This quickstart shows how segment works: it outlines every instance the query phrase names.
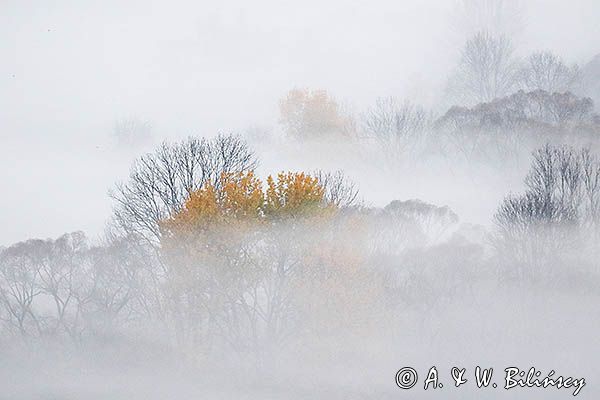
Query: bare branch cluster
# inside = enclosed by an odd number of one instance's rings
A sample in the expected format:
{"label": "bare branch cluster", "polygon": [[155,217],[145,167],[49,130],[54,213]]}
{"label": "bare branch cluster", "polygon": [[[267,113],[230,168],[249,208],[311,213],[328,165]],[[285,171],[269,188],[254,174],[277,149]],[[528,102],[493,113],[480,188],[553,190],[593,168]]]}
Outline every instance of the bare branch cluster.
{"label": "bare branch cluster", "polygon": [[580,71],[578,65],[568,66],[563,62],[561,58],[548,51],[533,53],[527,59],[524,66],[521,67],[518,78],[522,87],[526,90],[543,90],[550,93],[561,92],[561,93],[573,90],[580,79]]}
{"label": "bare branch cluster", "polygon": [[521,269],[517,271],[520,278],[539,279],[539,273],[551,274],[552,270],[551,266],[559,259],[567,256],[574,251],[582,251],[587,247],[595,245],[600,233],[600,160],[587,149],[577,149],[567,146],[555,146],[547,145],[534,152],[534,160],[525,181],[527,188],[524,194],[505,198],[496,213],[494,218],[497,229],[495,243],[503,252],[514,258],[514,264]]}
{"label": "bare branch cluster", "polygon": [[171,216],[178,211],[192,192],[209,182],[217,187],[222,174],[252,171],[257,165],[257,159],[246,143],[241,137],[220,135],[214,139],[192,138],[174,144],[164,143],[153,153],[144,155],[134,163],[128,181],[119,184],[110,194],[116,203],[114,214],[116,223],[125,233],[137,235],[152,243],[156,243],[160,236],[158,222]]}
{"label": "bare branch cluster", "polygon": [[510,40],[504,36],[495,36],[485,31],[478,33],[468,40],[463,48],[457,70],[449,82],[448,90],[451,97],[463,104],[471,104],[491,101],[496,98],[509,95],[517,84],[518,62],[514,55],[513,47]]}

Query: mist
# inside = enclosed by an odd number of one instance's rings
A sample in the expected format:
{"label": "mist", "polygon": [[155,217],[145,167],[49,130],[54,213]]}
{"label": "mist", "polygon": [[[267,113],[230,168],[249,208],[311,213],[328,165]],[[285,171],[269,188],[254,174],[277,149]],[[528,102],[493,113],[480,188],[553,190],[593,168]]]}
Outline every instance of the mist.
{"label": "mist", "polygon": [[[600,264],[600,5],[596,0],[556,1],[483,0],[246,2],[110,1],[99,3],[4,1],[0,7],[0,168],[3,185],[0,210],[0,399],[142,399],[189,398],[292,399],[480,398],[562,398],[572,396],[575,388],[505,387],[505,368],[536,369],[541,379],[551,374],[585,380],[576,397],[598,397]],[[496,387],[476,387],[475,367],[493,368]],[[406,366],[418,372],[417,385],[406,390],[393,376]],[[452,367],[466,368],[467,383],[455,388]],[[443,387],[423,389],[434,365]]]}

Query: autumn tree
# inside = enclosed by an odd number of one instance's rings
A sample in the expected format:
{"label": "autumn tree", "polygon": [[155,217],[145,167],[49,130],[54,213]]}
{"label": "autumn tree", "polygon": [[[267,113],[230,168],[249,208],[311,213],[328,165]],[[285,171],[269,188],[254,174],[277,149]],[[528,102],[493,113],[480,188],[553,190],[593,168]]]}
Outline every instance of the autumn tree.
{"label": "autumn tree", "polygon": [[286,133],[291,137],[302,139],[316,138],[321,139],[342,134],[349,134],[353,126],[353,122],[352,118],[344,114],[339,104],[324,90],[293,89],[281,100],[279,105],[280,111],[280,120]]}
{"label": "autumn tree", "polygon": [[293,173],[289,172],[278,174],[276,181],[272,176],[268,176],[267,183],[265,212],[266,216],[293,217],[312,214],[324,205],[325,188],[319,183],[318,179],[303,173]]}
{"label": "autumn tree", "polygon": [[233,316],[230,310],[236,310],[246,305],[244,293],[250,279],[257,270],[252,262],[252,240],[258,232],[264,203],[261,183],[252,172],[223,174],[217,183],[208,182],[191,194],[180,210],[171,217],[160,222],[161,232],[161,252],[168,270],[165,283],[168,312],[168,317],[175,327],[174,334],[179,346],[198,352],[208,352],[214,344],[213,339],[220,337],[232,341],[231,346],[243,346],[240,340],[236,340],[236,331],[226,329],[232,326],[223,321]]}
{"label": "autumn tree", "polygon": [[136,160],[127,180],[117,185],[110,193],[114,201],[114,220],[116,225],[124,234],[137,236],[152,244],[158,243],[161,236],[159,222],[176,214],[181,208],[192,193],[209,183],[213,186],[218,186],[222,174],[226,174],[251,171],[257,166],[257,159],[244,140],[240,137],[231,135],[227,136],[221,135],[212,139],[192,138],[176,143],[164,143],[153,152],[145,155]]}
{"label": "autumn tree", "polygon": [[[327,190],[317,177],[302,173],[280,173],[275,177],[269,176],[265,185],[251,172],[238,174],[223,174],[218,185],[208,183],[191,195],[181,210],[172,217],[161,222],[163,251],[172,270],[169,282],[183,341],[197,349],[221,345],[226,345],[240,352],[260,352],[269,347],[281,346],[300,333],[307,300],[322,297],[323,286],[308,283],[320,281],[333,273],[333,265],[339,264],[337,284],[346,288],[343,293],[350,294],[349,279],[354,273],[345,276],[342,272],[351,265],[336,256],[344,252],[323,235],[331,235],[332,222],[338,214],[339,206],[327,198]],[[303,294],[309,288],[319,291],[308,297]]]}
{"label": "autumn tree", "polygon": [[[191,194],[179,212],[161,222],[163,253],[170,267],[169,284],[176,323],[180,326],[178,334],[180,343],[208,350],[214,345],[228,345],[241,352],[254,350],[266,340],[266,336],[276,342],[282,328],[287,325],[282,321],[289,311],[283,304],[282,291],[286,290],[288,277],[294,264],[288,264],[289,257],[276,256],[287,247],[282,246],[273,223],[282,226],[283,220],[300,219],[327,207],[324,201],[324,190],[316,178],[300,173],[281,173],[275,178],[269,176],[267,188],[263,190],[262,182],[251,172],[222,174],[217,185],[209,182]],[[226,339],[226,343],[212,343],[218,337]]]}

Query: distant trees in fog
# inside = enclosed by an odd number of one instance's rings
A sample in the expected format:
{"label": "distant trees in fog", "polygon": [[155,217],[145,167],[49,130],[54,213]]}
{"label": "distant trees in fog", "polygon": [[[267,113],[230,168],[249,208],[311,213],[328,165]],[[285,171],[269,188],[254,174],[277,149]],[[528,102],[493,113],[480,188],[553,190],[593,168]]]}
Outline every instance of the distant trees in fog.
{"label": "distant trees in fog", "polygon": [[551,93],[541,90],[537,90],[529,92],[520,91],[509,96],[496,99],[490,102],[479,104],[472,108],[456,106],[448,110],[437,122],[438,127],[444,128],[451,127],[458,129],[477,129],[486,131],[492,129],[522,129],[537,130],[541,133],[545,132],[550,133],[554,130],[591,127],[600,124],[600,119],[594,112],[593,102],[588,98],[580,98],[569,92],[565,93]]}
{"label": "distant trees in fog", "polygon": [[326,90],[293,89],[287,93],[285,97],[280,100],[279,108],[280,110],[280,121],[284,128],[285,133],[290,137],[301,139],[327,139],[335,136],[352,134],[354,123],[352,118],[344,112],[336,100],[329,95]]}
{"label": "distant trees in fog", "polygon": [[551,94],[556,92],[563,93],[575,89],[580,77],[580,71],[577,65],[568,66],[563,62],[561,58],[548,51],[533,53],[525,61],[519,71],[518,79],[521,87],[528,91],[543,90]]}
{"label": "distant trees in fog", "polygon": [[490,102],[479,104],[471,108],[456,106],[451,108],[435,122],[435,129],[441,144],[446,146],[446,152],[455,149],[469,159],[490,158],[490,151],[506,157],[517,154],[524,146],[536,148],[547,141],[559,143],[567,138],[573,142],[586,142],[600,133],[600,117],[594,113],[593,102],[588,98],[580,98],[569,92],[561,93],[536,90],[528,93],[521,90],[511,95],[496,99]]}
{"label": "distant trees in fog", "polygon": [[[376,240],[378,246],[382,246],[383,251],[390,254],[399,253],[408,248],[422,247],[443,241],[444,237],[459,221],[458,216],[447,206],[441,207],[418,200],[394,200],[384,207],[376,216],[379,221],[375,235],[380,235],[380,240]],[[398,247],[399,242],[407,247]]]}
{"label": "distant trees in fog", "polygon": [[52,335],[65,335],[77,341],[85,335],[102,334],[126,323],[134,310],[140,311],[142,277],[149,265],[145,259],[136,255],[125,241],[108,243],[104,246],[91,246],[81,231],[64,235],[55,240],[30,240],[13,245],[0,252],[0,316],[4,333],[9,332],[25,337],[38,337]]}
{"label": "distant trees in fog", "polygon": [[486,103],[511,94],[520,89],[527,91],[543,90],[552,94],[556,92],[563,93],[579,89],[581,77],[580,69],[576,64],[569,66],[558,56],[549,51],[542,51],[536,52],[522,59],[516,55],[510,37],[484,30],[478,32],[467,40],[461,52],[457,67],[448,80],[447,91],[450,100],[454,105],[471,106],[478,103]]}
{"label": "distant trees in fog", "polygon": [[402,103],[392,97],[376,99],[375,104],[366,111],[362,117],[362,128],[366,136],[374,139],[385,149],[390,152],[397,154],[411,150],[425,135],[430,126],[431,118],[428,112],[422,107],[406,101]]}
{"label": "distant trees in fog", "polygon": [[[437,116],[423,107],[408,100],[402,101],[392,96],[377,98],[373,104],[355,116],[342,109],[336,100],[323,90],[293,89],[280,102],[280,123],[287,137],[354,144],[366,157],[382,160],[383,166],[395,168],[407,161],[418,162],[426,154],[437,154],[452,158],[457,155],[469,161],[488,160],[503,162],[519,158],[519,148],[531,150],[547,141],[558,142],[567,138],[584,142],[600,132],[600,117],[594,113],[594,105],[591,99],[577,96],[581,91],[581,74],[578,65],[568,65],[558,56],[548,51],[536,52],[523,59],[516,55],[510,39],[497,32],[479,31],[467,40],[461,52],[459,62],[447,82],[446,100],[453,104],[443,115]],[[510,9],[504,2],[492,1],[482,6],[480,11],[503,14]],[[478,7],[465,1],[465,7]]]}
{"label": "distant trees in fog", "polygon": [[384,301],[394,307],[407,307],[423,314],[423,319],[427,318],[426,313],[433,307],[453,298],[467,295],[471,280],[478,276],[475,272],[484,262],[482,244],[465,239],[458,230],[459,216],[446,206],[438,206],[418,200],[394,200],[381,209],[371,210],[372,214],[368,222],[371,228],[366,244],[370,248],[369,253],[374,263],[384,276]]}
{"label": "distant trees in fog", "polygon": [[514,55],[513,46],[509,38],[502,36],[496,36],[486,31],[482,31],[477,33],[467,41],[462,50],[457,69],[448,82],[448,91],[451,98],[461,104],[470,105],[483,102],[488,102],[496,98],[508,95],[516,88],[517,83],[518,61]]}
{"label": "distant trees in fog", "polygon": [[[586,149],[576,149],[571,147],[546,145],[534,152],[532,165],[525,181],[527,188],[524,194],[507,197],[500,206],[494,218],[497,228],[496,244],[502,253],[508,257],[508,276],[534,281],[557,272],[552,266],[576,252],[596,251],[600,232],[600,160]],[[561,267],[577,269],[577,265]]]}

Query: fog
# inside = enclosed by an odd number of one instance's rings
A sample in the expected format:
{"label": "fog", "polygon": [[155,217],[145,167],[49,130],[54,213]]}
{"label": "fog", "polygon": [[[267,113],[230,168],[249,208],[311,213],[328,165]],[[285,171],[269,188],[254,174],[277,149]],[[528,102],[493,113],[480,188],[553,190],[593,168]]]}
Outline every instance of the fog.
{"label": "fog", "polygon": [[[98,234],[111,209],[104,194],[115,180],[126,174],[128,162],[114,164],[108,142],[116,119],[134,117],[149,121],[157,141],[167,138],[240,131],[254,125],[277,127],[277,100],[292,87],[325,88],[341,100],[361,109],[380,96],[396,96],[433,104],[468,32],[477,28],[478,23],[457,17],[456,4],[450,1],[356,2],[226,2],[211,5],[206,2],[105,2],[101,4],[61,2],[6,1],[2,4],[0,54],[2,146],[2,171],[9,171],[8,196],[2,196],[2,208],[12,210],[2,215],[2,224],[12,228],[3,230],[0,241],[5,244],[32,236],[47,237],[78,228]],[[519,49],[550,49],[571,62],[586,62],[599,50],[593,47],[600,35],[596,20],[600,8],[594,0],[569,3],[558,1],[533,1],[522,4],[524,22],[519,23]],[[43,190],[48,196],[43,207],[20,207],[32,200],[28,182],[46,182],[53,176],[61,189]],[[80,157],[88,161],[85,170],[98,179],[80,179],[77,190],[69,183],[78,177],[65,173]],[[46,221],[46,207],[65,216]],[[92,211],[77,204],[93,204]]]}
{"label": "fog", "polygon": [[[147,399],[184,398],[297,399],[476,398],[562,398],[572,396],[575,388],[504,388],[504,368],[516,367],[585,380],[578,397],[596,398],[599,393],[600,263],[600,3],[594,0],[303,1],[154,1],[54,2],[5,0],[0,7],[0,180],[0,399]],[[393,377],[403,366],[416,368],[419,382],[412,389],[401,389]],[[476,388],[474,367],[493,368],[497,388]],[[422,390],[431,366],[436,366],[443,388]],[[468,383],[455,388],[450,371],[455,366],[467,369]]]}

